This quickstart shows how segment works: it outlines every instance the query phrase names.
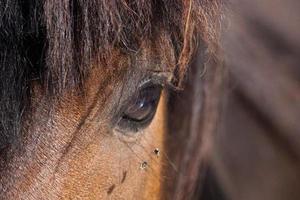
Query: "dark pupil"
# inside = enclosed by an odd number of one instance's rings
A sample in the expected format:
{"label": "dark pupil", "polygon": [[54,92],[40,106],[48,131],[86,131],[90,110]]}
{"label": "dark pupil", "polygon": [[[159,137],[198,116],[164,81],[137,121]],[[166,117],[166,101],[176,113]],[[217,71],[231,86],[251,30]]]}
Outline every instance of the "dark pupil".
{"label": "dark pupil", "polygon": [[158,102],[160,97],[161,91],[161,86],[157,85],[153,85],[142,89],[137,96],[130,104],[124,113],[123,118],[138,122],[147,120],[148,119],[153,117],[155,113]]}

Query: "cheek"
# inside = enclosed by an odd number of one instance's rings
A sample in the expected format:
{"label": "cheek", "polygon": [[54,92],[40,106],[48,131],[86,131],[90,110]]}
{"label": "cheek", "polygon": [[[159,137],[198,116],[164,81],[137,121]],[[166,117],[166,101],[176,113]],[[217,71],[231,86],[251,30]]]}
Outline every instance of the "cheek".
{"label": "cheek", "polygon": [[[163,162],[167,162],[166,155],[164,151],[164,139],[166,131],[166,95],[163,93],[158,106],[156,115],[153,121],[149,127],[147,133],[145,134],[145,138],[148,149],[148,153],[150,154],[149,161],[149,165],[150,169],[147,174],[146,181],[147,184],[144,196],[145,199],[160,199],[161,194],[162,181],[163,183],[162,176],[163,178],[162,172]],[[159,153],[157,154],[153,151],[158,149]]]}
{"label": "cheek", "polygon": [[[165,99],[162,95],[156,115],[149,127],[144,130],[141,136],[134,142],[126,142],[111,134],[111,130],[104,127],[97,128],[90,126],[84,131],[80,133],[80,137],[75,141],[74,145],[63,159],[57,171],[56,179],[60,186],[60,192],[64,193],[63,195],[72,199],[76,197],[91,199],[108,198],[118,199],[122,198],[129,199],[158,199],[160,194],[161,174],[161,165],[163,157],[163,141],[165,129],[164,125],[165,117]],[[160,152],[159,156],[153,152],[158,148]],[[148,163],[144,168],[140,166],[145,162]]]}

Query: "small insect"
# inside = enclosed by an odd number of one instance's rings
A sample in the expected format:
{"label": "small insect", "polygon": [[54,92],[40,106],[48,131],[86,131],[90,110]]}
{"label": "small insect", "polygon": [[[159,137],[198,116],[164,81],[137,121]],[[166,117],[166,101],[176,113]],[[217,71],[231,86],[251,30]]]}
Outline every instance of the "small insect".
{"label": "small insect", "polygon": [[143,161],[140,166],[141,171],[142,170],[144,170],[148,167],[148,163],[145,161]]}
{"label": "small insect", "polygon": [[153,152],[156,156],[159,156],[160,154],[160,150],[157,148],[155,148]]}

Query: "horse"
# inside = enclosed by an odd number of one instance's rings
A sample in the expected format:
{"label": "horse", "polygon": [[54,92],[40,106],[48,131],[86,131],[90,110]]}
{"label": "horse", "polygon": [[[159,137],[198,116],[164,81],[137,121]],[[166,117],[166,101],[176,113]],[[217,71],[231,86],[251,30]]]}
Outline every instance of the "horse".
{"label": "horse", "polygon": [[297,0],[280,1],[268,0],[256,1],[234,0],[227,2],[220,0],[155,0],[143,1],[135,0],[89,1],[71,0],[17,1],[7,0],[0,3],[0,191],[0,199],[234,199],[299,199],[299,156],[297,134],[300,128],[296,121],[299,115],[298,68],[299,60],[297,19],[297,10]]}
{"label": "horse", "polygon": [[209,43],[217,37],[216,30],[219,12],[219,1],[124,1],[107,1],[49,0],[41,1],[31,0],[26,2],[6,0],[1,2],[0,20],[1,38],[0,56],[1,70],[0,80],[1,118],[0,128],[1,148],[0,196],[4,199],[159,199],[163,194],[163,181],[173,177],[164,177],[164,169],[177,170],[168,157],[166,146],[168,90],[183,88],[182,84],[188,64],[196,48],[196,43],[201,41],[203,48],[213,52],[215,47]]}

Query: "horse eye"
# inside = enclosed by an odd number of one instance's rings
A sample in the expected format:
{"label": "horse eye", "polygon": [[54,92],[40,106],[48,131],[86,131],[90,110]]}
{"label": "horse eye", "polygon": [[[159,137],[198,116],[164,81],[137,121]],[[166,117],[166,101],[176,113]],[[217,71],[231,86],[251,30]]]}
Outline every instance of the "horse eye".
{"label": "horse eye", "polygon": [[119,129],[126,131],[131,131],[136,132],[150,124],[155,114],[162,90],[162,86],[158,84],[147,83],[143,85],[145,86],[141,86],[138,92],[134,96],[124,107],[123,112],[119,121],[117,125]]}

